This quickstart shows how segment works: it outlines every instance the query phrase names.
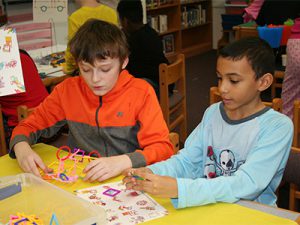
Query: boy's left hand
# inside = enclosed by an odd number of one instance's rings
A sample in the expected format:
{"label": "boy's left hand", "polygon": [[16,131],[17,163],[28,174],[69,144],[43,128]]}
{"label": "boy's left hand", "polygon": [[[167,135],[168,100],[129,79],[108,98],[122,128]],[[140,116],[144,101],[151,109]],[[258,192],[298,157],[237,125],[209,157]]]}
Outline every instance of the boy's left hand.
{"label": "boy's left hand", "polygon": [[119,175],[123,171],[133,166],[132,165],[130,158],[126,155],[119,155],[121,156],[104,157],[96,159],[90,162],[83,171],[86,175],[83,180],[92,182],[97,181],[103,181],[112,177]]}
{"label": "boy's left hand", "polygon": [[[177,181],[175,178],[167,176],[162,176],[154,174],[137,169],[138,170],[135,170],[133,175],[139,176],[139,177],[143,178],[143,180],[137,179],[135,180],[134,185],[130,187],[134,190],[140,191],[144,191],[148,193],[159,197],[176,198],[178,197],[178,192]],[[126,180],[122,180],[125,182],[126,184]]]}

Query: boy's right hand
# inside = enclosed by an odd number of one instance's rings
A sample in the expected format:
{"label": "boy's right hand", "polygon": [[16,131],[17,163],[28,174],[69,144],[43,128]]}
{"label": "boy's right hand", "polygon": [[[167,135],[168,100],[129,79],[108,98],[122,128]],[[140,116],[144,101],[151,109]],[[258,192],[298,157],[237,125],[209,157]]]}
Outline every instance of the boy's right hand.
{"label": "boy's right hand", "polygon": [[[136,179],[135,175],[137,171],[143,173],[149,173],[153,174],[152,170],[146,167],[142,167],[140,168],[136,168],[138,169],[131,168],[124,171],[123,170],[123,174],[125,177],[123,179],[123,183],[125,184],[127,189],[132,189],[137,183],[136,184],[137,178]],[[141,179],[143,179],[142,177]]]}
{"label": "boy's right hand", "polygon": [[38,168],[42,169],[44,173],[48,173],[52,172],[52,169],[48,168],[44,163],[40,157],[39,158],[38,154],[33,151],[30,146],[27,142],[18,142],[14,147],[14,151],[19,165],[24,172],[32,173],[37,176],[41,177],[40,173]]}

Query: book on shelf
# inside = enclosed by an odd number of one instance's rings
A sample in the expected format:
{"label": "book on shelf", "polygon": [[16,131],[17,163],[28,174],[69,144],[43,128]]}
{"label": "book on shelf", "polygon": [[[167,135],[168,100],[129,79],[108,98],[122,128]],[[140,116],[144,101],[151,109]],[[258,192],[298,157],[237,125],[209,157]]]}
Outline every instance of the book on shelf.
{"label": "book on shelf", "polygon": [[167,31],[168,29],[167,15],[156,15],[154,16],[148,16],[147,19],[149,25],[159,33],[162,33]]}
{"label": "book on shelf", "polygon": [[165,54],[173,53],[175,52],[174,41],[174,35],[172,34],[167,34],[169,35],[164,35],[162,39],[163,45],[163,49]]}
{"label": "book on shelf", "polygon": [[169,4],[174,3],[172,2],[177,0],[146,0],[146,7],[149,9],[157,7],[162,5]]}
{"label": "book on shelf", "polygon": [[193,3],[197,3],[206,1],[208,0],[180,0],[180,3],[183,4]]}
{"label": "book on shelf", "polygon": [[202,5],[200,4],[196,5],[187,7],[189,6],[186,6],[182,7],[181,20],[182,27],[185,28],[194,26],[206,23],[206,9],[202,8]]}
{"label": "book on shelf", "polygon": [[167,15],[159,15],[159,32],[162,33],[167,31],[168,30]]}

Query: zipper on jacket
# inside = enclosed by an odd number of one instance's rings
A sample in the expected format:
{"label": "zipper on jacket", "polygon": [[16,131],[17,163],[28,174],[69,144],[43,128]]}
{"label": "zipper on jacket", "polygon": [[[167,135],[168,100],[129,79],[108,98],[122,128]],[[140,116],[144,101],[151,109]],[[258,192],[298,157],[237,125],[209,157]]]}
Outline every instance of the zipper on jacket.
{"label": "zipper on jacket", "polygon": [[[103,103],[102,96],[100,96],[99,99],[99,106],[96,110],[95,118],[97,126],[98,131],[98,135],[101,137],[104,137],[103,132],[101,128],[100,130],[100,124],[98,118],[99,113],[100,109],[101,108]],[[103,139],[104,145],[105,157],[108,157],[107,146],[106,142],[105,142],[104,138]]]}

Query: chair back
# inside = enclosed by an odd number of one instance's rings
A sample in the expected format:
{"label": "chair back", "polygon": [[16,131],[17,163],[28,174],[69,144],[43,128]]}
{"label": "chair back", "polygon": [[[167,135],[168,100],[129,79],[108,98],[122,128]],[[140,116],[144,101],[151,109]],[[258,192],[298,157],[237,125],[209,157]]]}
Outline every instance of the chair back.
{"label": "chair back", "polygon": [[174,150],[174,154],[176,154],[179,150],[179,146],[180,148],[179,143],[179,137],[178,133],[172,132],[170,133],[169,134],[169,138],[173,146]]}
{"label": "chair back", "polygon": [[[214,86],[210,88],[210,105],[216,103],[220,101],[222,101],[222,99],[221,95],[218,90],[218,87]],[[271,101],[273,102],[263,102],[265,105],[266,106],[273,108],[275,111],[282,112],[282,99],[280,98],[275,98]]]}
{"label": "chair back", "polygon": [[300,140],[300,100],[295,100],[294,102],[293,119],[294,129],[293,146],[296,147],[300,147],[299,138]]}
{"label": "chair back", "polygon": [[7,147],[5,137],[5,132],[4,128],[3,117],[1,108],[1,104],[0,106],[0,156],[2,156],[6,154],[7,154]]}
{"label": "chair back", "polygon": [[[187,135],[186,114],[186,95],[185,72],[185,59],[183,54],[178,54],[174,62],[169,65],[164,63],[159,65],[159,73],[160,95],[160,104],[165,120],[170,131],[172,131],[177,128],[179,128],[179,133],[180,139],[183,143],[185,140]],[[175,84],[175,88],[173,94],[169,94],[169,87],[171,84]]]}
{"label": "chair back", "polygon": [[300,193],[299,189],[300,183],[300,173],[299,175],[300,167],[300,148],[292,147],[291,150],[287,164],[284,172],[283,179],[284,182],[288,182],[290,184],[289,203],[289,209],[295,211],[297,211],[297,202],[300,198]]}
{"label": "chair back", "polygon": [[286,72],[282,71],[276,70],[274,74],[273,82],[271,86],[271,97],[274,98],[276,97],[276,90],[278,89],[282,90],[282,85],[285,73]]}
{"label": "chair back", "polygon": [[19,122],[23,120],[29,116],[34,110],[36,108],[29,108],[25,105],[20,105],[17,107],[18,119]]}
{"label": "chair back", "polygon": [[23,14],[25,15],[20,15],[8,17],[8,19],[10,23],[7,27],[15,28],[17,33],[17,37],[19,45],[19,48],[22,49],[27,50],[27,51],[51,46],[54,44],[52,40],[52,23],[50,22],[33,22],[32,20],[32,16],[29,14]]}
{"label": "chair back", "polygon": [[212,87],[210,87],[210,105],[211,105],[220,101],[222,101],[222,99],[221,95],[218,90],[218,87],[214,86]]}

